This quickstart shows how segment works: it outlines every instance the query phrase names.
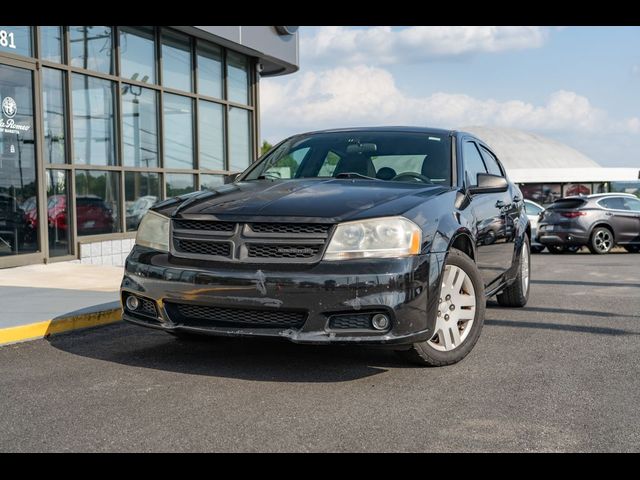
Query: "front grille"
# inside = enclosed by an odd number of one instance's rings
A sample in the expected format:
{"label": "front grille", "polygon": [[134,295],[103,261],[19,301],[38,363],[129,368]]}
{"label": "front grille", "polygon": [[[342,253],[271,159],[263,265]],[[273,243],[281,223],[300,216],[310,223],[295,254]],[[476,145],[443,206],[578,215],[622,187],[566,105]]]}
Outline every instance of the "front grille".
{"label": "front grille", "polygon": [[202,220],[173,219],[174,229],[219,232],[231,232],[235,229],[236,223],[232,222],[225,222]]}
{"label": "front grille", "polygon": [[330,229],[330,225],[324,224],[308,224],[302,223],[298,224],[294,223],[251,223],[250,227],[252,231],[258,233],[279,234],[305,235],[322,234],[326,235]]}
{"label": "front grille", "polygon": [[315,257],[321,249],[321,245],[308,245],[270,244],[248,244],[248,256],[254,258],[310,258]]}
{"label": "front grille", "polygon": [[347,329],[372,329],[371,318],[371,314],[351,314],[347,315],[335,315],[329,318],[329,328],[334,330]]}
{"label": "front grille", "polygon": [[200,255],[206,255],[227,257],[231,257],[231,244],[227,242],[216,242],[174,238],[174,245],[177,252],[181,252]]}
{"label": "front grille", "polygon": [[307,314],[303,312],[272,310],[260,310],[186,304],[177,304],[166,302],[165,307],[173,322],[187,326],[210,327],[265,328],[277,328],[300,329],[305,322]]}
{"label": "front grille", "polygon": [[243,222],[219,221],[214,218],[209,219],[177,218],[172,220],[172,256],[205,260],[211,257],[211,261],[231,261],[249,263],[282,263],[282,260],[300,264],[317,262],[321,259],[332,228],[330,224],[298,223]]}

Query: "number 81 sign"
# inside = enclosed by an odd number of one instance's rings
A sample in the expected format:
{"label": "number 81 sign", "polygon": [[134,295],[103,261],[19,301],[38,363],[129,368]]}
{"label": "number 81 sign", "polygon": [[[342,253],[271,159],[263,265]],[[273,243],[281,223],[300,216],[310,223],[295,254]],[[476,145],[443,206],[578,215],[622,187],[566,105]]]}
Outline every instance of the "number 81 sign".
{"label": "number 81 sign", "polygon": [[14,34],[13,32],[9,32],[5,30],[0,30],[0,47],[7,47],[12,49],[16,49],[15,41],[14,38]]}

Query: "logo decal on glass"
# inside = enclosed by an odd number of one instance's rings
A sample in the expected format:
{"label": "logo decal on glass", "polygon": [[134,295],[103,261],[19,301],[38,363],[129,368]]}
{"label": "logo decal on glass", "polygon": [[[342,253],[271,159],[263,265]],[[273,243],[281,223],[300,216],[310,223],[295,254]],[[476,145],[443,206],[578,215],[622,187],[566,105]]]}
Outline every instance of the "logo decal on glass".
{"label": "logo decal on glass", "polygon": [[17,105],[15,101],[12,97],[5,97],[2,102],[2,110],[5,115],[9,118],[13,118],[17,112]]}

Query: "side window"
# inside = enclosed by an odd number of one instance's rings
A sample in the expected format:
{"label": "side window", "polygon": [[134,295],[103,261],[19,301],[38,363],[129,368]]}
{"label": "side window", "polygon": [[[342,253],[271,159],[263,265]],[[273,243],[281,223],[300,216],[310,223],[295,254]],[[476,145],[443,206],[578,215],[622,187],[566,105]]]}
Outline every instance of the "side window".
{"label": "side window", "polygon": [[542,209],[533,204],[529,203],[530,202],[525,202],[525,210],[526,214],[531,215],[538,215],[542,210]]}
{"label": "side window", "polygon": [[294,178],[297,171],[300,165],[306,156],[310,149],[310,147],[306,147],[294,151],[279,159],[267,169],[264,173],[265,176],[270,178],[287,179]]}
{"label": "side window", "polygon": [[503,176],[503,174],[497,161],[494,155],[488,150],[481,146],[482,155],[484,159],[488,172],[489,173],[494,175]]}
{"label": "side window", "polygon": [[465,168],[465,173],[469,182],[469,185],[477,185],[477,174],[482,173],[487,173],[486,167],[475,143],[470,141],[465,141],[463,145],[463,160]]}
{"label": "side window", "polygon": [[341,157],[337,154],[330,150],[325,157],[319,170],[317,174],[318,177],[332,177],[338,163]]}
{"label": "side window", "polygon": [[620,197],[608,197],[610,198],[605,198],[597,202],[602,206],[609,209],[622,210],[626,210],[624,199]]}
{"label": "side window", "polygon": [[640,212],[640,200],[635,199],[631,198],[625,198],[624,201],[626,205],[627,209],[636,212]]}

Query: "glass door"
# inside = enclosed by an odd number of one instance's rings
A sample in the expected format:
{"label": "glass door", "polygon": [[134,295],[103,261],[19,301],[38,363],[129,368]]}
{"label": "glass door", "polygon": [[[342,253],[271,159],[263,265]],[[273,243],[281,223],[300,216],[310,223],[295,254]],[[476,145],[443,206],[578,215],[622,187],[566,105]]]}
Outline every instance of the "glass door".
{"label": "glass door", "polygon": [[34,71],[30,68],[26,68],[0,63],[0,267],[34,262],[42,259],[40,244],[40,228],[36,152],[34,125]]}

